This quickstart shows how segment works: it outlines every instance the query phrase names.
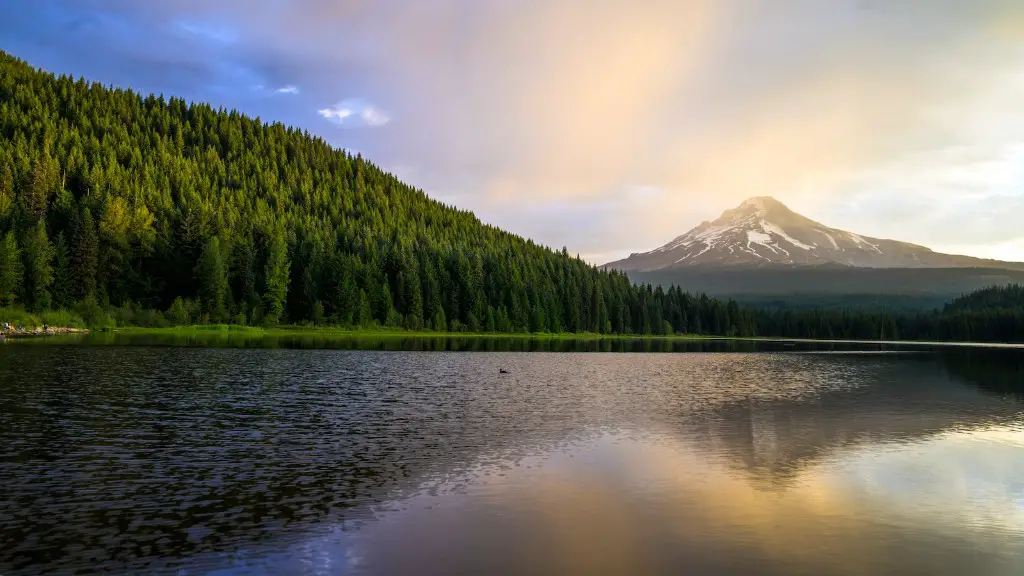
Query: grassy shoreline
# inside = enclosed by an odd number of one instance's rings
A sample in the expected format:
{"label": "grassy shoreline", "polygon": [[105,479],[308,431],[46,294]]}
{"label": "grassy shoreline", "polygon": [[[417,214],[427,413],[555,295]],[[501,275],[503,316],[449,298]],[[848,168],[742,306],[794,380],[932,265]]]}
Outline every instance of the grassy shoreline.
{"label": "grassy shoreline", "polygon": [[154,328],[142,327],[120,327],[113,331],[120,333],[146,335],[224,334],[262,336],[322,336],[345,337],[400,338],[476,338],[509,339],[572,340],[646,340],[650,339],[669,340],[704,340],[731,339],[727,337],[690,334],[667,335],[603,334],[586,332],[580,333],[545,333],[454,332],[418,331],[398,329],[351,328],[306,326],[253,327],[237,325],[192,325]]}
{"label": "grassy shoreline", "polygon": [[[731,336],[688,334],[659,335],[655,334],[603,334],[587,332],[577,333],[531,333],[465,332],[410,330],[398,328],[347,328],[332,326],[286,325],[267,327],[226,324],[199,325],[159,327],[124,326],[116,328],[100,329],[99,333],[111,333],[142,336],[228,336],[234,338],[298,338],[303,337],[393,340],[404,339],[455,339],[555,341],[617,341],[708,342],[717,341],[781,343],[858,344],[906,346],[980,346],[1014,348],[1024,348],[1024,343],[1005,342],[856,339],[821,339],[763,336]],[[52,333],[30,333],[27,329],[25,336],[75,336],[95,331],[72,326],[50,325],[57,329]]]}
{"label": "grassy shoreline", "polygon": [[424,338],[501,339],[563,341],[599,341],[603,340],[626,341],[725,341],[744,342],[826,344],[857,344],[915,346],[972,346],[1024,348],[1024,343],[971,341],[885,340],[848,339],[820,339],[760,336],[723,336],[690,334],[656,335],[577,333],[513,333],[416,331],[397,329],[350,329],[333,327],[285,326],[268,328],[233,325],[195,325],[160,328],[128,327],[115,329],[119,333],[145,335],[182,335],[227,334],[241,336],[250,335],[254,337],[288,337],[309,336],[392,339],[405,338]]}

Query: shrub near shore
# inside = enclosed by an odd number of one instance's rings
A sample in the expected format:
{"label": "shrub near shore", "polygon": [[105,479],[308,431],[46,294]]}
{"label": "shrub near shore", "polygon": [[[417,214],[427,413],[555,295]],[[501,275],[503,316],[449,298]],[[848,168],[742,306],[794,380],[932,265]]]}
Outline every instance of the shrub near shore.
{"label": "shrub near shore", "polygon": [[28,329],[45,326],[71,328],[86,328],[86,323],[81,316],[74,312],[66,310],[47,311],[36,314],[30,313],[19,307],[0,307],[0,324],[9,323],[13,326],[22,326]]}

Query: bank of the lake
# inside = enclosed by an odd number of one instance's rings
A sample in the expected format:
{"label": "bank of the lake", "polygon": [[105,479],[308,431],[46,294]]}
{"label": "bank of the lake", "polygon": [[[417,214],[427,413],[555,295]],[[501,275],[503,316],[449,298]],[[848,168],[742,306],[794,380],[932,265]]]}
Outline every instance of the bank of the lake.
{"label": "bank of the lake", "polygon": [[90,333],[88,329],[84,329],[69,327],[34,327],[30,329],[16,330],[18,329],[0,331],[0,339],[40,338],[54,336],[82,335]]}
{"label": "bank of the lake", "polygon": [[588,332],[573,333],[523,332],[508,333],[496,332],[481,332],[419,331],[396,329],[372,329],[320,326],[282,326],[269,328],[235,325],[191,325],[160,328],[132,327],[117,328],[114,332],[131,335],[171,336],[208,335],[217,334],[275,338],[290,337],[356,338],[375,339],[455,339],[583,341],[724,341],[766,343],[876,345],[901,346],[951,347],[991,347],[1024,348],[1024,343],[1014,342],[993,342],[875,339],[795,338],[768,336],[747,337],[692,334],[659,335],[655,334],[604,334]]}
{"label": "bank of the lake", "polygon": [[729,339],[728,337],[691,334],[676,334],[670,335],[604,334],[588,332],[570,333],[530,332],[476,332],[420,331],[396,329],[385,329],[300,326],[258,327],[235,325],[193,325],[161,328],[133,327],[116,328],[113,332],[138,335],[232,334],[274,337],[303,336],[314,336],[366,338],[475,338],[500,339],[567,340],[714,340]]}
{"label": "bank of the lake", "polygon": [[694,335],[625,335],[526,333],[480,333],[350,329],[323,327],[284,326],[272,328],[249,327],[232,325],[200,325],[162,328],[133,328],[65,334],[47,338],[28,338],[7,341],[38,345],[108,346],[144,346],[210,348],[256,348],[465,352],[669,352],[842,351],[867,348],[884,351],[917,351],[947,348],[995,348],[1022,349],[1024,344],[1010,343],[891,340],[813,339],[729,337]]}

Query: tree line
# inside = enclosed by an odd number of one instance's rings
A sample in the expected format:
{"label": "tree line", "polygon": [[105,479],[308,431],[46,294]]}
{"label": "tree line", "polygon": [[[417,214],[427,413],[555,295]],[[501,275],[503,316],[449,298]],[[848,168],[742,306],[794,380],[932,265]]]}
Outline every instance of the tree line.
{"label": "tree line", "polygon": [[[875,309],[839,310],[781,310],[757,309],[753,311],[755,318],[755,330],[759,335],[804,338],[839,339],[1024,342],[1024,290],[1019,286],[1013,285],[1006,287],[993,287],[979,290],[956,299],[939,310],[919,312]],[[994,305],[995,300],[1001,301],[1004,305]]]}
{"label": "tree line", "polygon": [[521,332],[561,332],[868,337],[924,334],[948,330],[951,339],[969,333],[1011,334],[988,311],[950,312],[969,316],[965,323],[911,316],[874,316],[868,312],[766,311],[681,290],[632,284],[625,274],[599,269],[562,250],[553,250],[481,222],[470,212],[437,202],[361,157],[333,147],[303,131],[199,103],[134,92],[40,71],[9,55],[0,52],[0,306],[21,306],[31,311],[73,309],[91,321],[115,310],[132,311],[128,321],[143,324],[233,323],[265,325],[308,322],[353,327],[382,326],[415,330]]}

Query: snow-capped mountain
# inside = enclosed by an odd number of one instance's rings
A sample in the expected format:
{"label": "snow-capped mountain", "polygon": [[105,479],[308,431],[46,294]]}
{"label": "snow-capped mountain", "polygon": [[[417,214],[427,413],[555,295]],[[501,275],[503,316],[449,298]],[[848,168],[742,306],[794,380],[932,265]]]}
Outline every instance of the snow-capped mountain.
{"label": "snow-capped mountain", "polygon": [[651,252],[631,254],[628,258],[607,264],[606,268],[625,270],[650,271],[704,265],[729,266],[761,266],[770,265],[815,266],[831,264],[858,267],[883,268],[939,268],[980,267],[1019,268],[1021,264],[937,253],[925,247],[908,243],[867,237],[826,226],[797,214],[772,197],[755,197],[724,213],[716,220],[704,223]]}

